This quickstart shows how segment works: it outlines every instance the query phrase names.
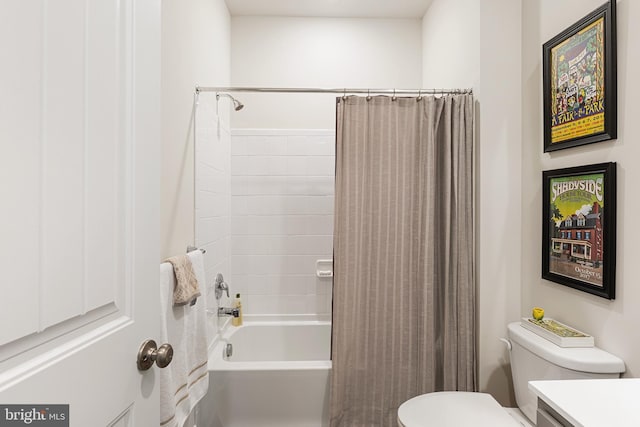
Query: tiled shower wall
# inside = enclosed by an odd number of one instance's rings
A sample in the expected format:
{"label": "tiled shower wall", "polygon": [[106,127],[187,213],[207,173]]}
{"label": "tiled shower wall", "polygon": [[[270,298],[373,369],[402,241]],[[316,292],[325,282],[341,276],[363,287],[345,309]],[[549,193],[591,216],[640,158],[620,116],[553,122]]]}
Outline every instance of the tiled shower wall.
{"label": "tiled shower wall", "polygon": [[244,312],[250,314],[330,314],[332,278],[316,278],[316,260],[332,259],[334,189],[335,133],[329,130],[233,130],[231,139],[231,278],[229,282],[232,292],[242,294]]}
{"label": "tiled shower wall", "polygon": [[[216,303],[212,288],[217,273],[222,273],[227,281],[231,273],[230,254],[231,228],[230,224],[231,198],[230,190],[231,164],[231,135],[229,127],[229,119],[230,109],[227,103],[217,102],[214,94],[202,93],[199,97],[198,106],[195,112],[195,126],[196,130],[195,153],[195,246],[206,250],[204,258],[208,295],[208,307],[215,307]],[[210,333],[216,333],[214,324]],[[210,316],[211,319],[217,320],[217,316]],[[222,304],[230,302],[224,298]]]}

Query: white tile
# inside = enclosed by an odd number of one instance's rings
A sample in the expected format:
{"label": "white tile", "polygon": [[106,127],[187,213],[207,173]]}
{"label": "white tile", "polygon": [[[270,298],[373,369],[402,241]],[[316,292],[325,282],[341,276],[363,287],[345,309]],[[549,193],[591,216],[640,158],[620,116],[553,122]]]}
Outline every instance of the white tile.
{"label": "white tile", "polygon": [[283,176],[287,174],[287,157],[279,155],[256,155],[252,156],[242,156],[240,160],[237,161],[237,167],[235,163],[232,166],[232,171],[233,175],[266,176]]}
{"label": "white tile", "polygon": [[225,282],[227,282],[229,289],[230,297],[234,298],[236,294],[241,293],[241,298],[247,295],[249,291],[249,277],[245,275],[236,275],[232,274],[225,276]]}
{"label": "white tile", "polygon": [[221,240],[225,236],[229,235],[230,231],[229,217],[213,217],[211,218],[201,219],[198,223],[198,229],[201,234],[199,237],[202,244],[207,244]]}
{"label": "white tile", "polygon": [[306,294],[310,294],[309,290],[313,287],[311,285],[315,283],[315,275],[287,275],[280,278],[282,282],[282,286],[284,290],[282,293],[285,294],[297,294],[301,295]]}
{"label": "white tile", "polygon": [[240,275],[244,274],[245,275],[249,275],[250,263],[251,261],[249,256],[245,255],[233,255],[229,258],[231,258],[231,270],[233,274]]}
{"label": "white tile", "polygon": [[207,201],[205,207],[210,208],[211,217],[229,216],[231,211],[230,200],[230,195],[223,193],[212,192],[206,194]]}
{"label": "white tile", "polygon": [[300,176],[290,176],[287,181],[286,192],[287,195],[296,196],[302,196],[306,195],[309,188],[308,181],[308,177]]}
{"label": "white tile", "polygon": [[[204,285],[208,293],[211,286],[212,288],[216,273],[231,274],[230,247],[231,221],[230,217],[231,207],[231,182],[230,178],[232,141],[228,128],[229,117],[225,114],[218,117],[215,101],[207,102],[206,98],[202,98],[197,114],[196,143],[195,192],[196,241],[196,245],[206,250],[204,256],[206,281]],[[233,151],[239,154],[243,153],[237,147],[242,147],[244,143],[240,142]],[[210,302],[215,303],[212,290],[207,297]],[[235,138],[233,142],[239,142]]]}
{"label": "white tile", "polygon": [[243,307],[245,310],[245,314],[279,314],[276,307],[272,304],[269,304],[274,300],[270,299],[267,299],[266,296],[260,295],[254,295],[248,294],[243,303]]}
{"label": "white tile", "polygon": [[287,192],[287,184],[288,186],[287,178],[282,176],[263,176],[259,177],[255,176],[250,176],[246,178],[247,182],[247,195],[285,195]]}
{"label": "white tile", "polygon": [[217,190],[215,183],[215,179],[217,172],[212,168],[205,165],[201,165],[196,171],[197,176],[195,182],[195,187],[197,191],[206,191],[213,192]]}
{"label": "white tile", "polygon": [[249,218],[251,217],[245,216],[232,216],[231,219],[231,236],[240,235],[245,235],[249,234]]}
{"label": "white tile", "polygon": [[196,185],[196,191],[206,191],[215,193],[230,194],[230,178],[227,173],[225,173],[211,169],[200,171],[197,172]]}
{"label": "white tile", "polygon": [[284,213],[288,215],[317,215],[319,214],[324,215],[333,214],[333,196],[289,196],[284,199]]}
{"label": "white tile", "polygon": [[304,176],[307,174],[309,158],[308,156],[287,156],[286,159],[286,175],[291,176]]}
{"label": "white tile", "polygon": [[287,155],[335,155],[335,145],[333,137],[323,136],[289,136],[287,144]]}
{"label": "white tile", "polygon": [[249,277],[249,281],[248,284],[249,288],[248,293],[251,295],[277,295],[281,294],[281,290],[280,286],[281,282],[281,276],[255,275]]}
{"label": "white tile", "polygon": [[335,155],[335,136],[331,135],[332,136],[309,136],[310,144],[313,148],[312,154],[325,155],[332,156],[330,155]]}
{"label": "white tile", "polygon": [[198,245],[201,248],[206,250],[206,253],[204,255],[205,268],[208,269],[209,267],[213,268],[214,266],[227,265],[229,256],[228,248],[225,239],[220,240]]}
{"label": "white tile", "polygon": [[247,162],[248,160],[248,156],[233,155],[231,158],[231,176],[242,176],[247,175],[248,171],[248,166]]}
{"label": "white tile", "polygon": [[281,257],[282,259],[282,273],[285,275],[296,275],[315,274],[316,269],[315,264],[317,258],[316,256],[302,255],[286,255]]}
{"label": "white tile", "polygon": [[307,296],[286,296],[264,295],[248,295],[248,313],[253,314],[308,314]]}
{"label": "white tile", "polygon": [[333,177],[311,176],[307,176],[303,177],[289,177],[287,188],[287,194],[291,195],[322,196],[333,196],[335,184]]}
{"label": "white tile", "polygon": [[283,235],[256,235],[250,234],[240,235],[238,234],[233,236],[232,241],[231,251],[233,255],[313,255],[324,259],[333,252],[333,236],[328,236]]}
{"label": "white tile", "polygon": [[212,193],[207,192],[197,191],[195,196],[196,198],[195,204],[196,208],[195,215],[196,220],[199,219],[206,218],[214,216],[215,211],[215,199]]}
{"label": "white tile", "polygon": [[287,156],[270,156],[268,159],[269,174],[272,176],[283,176],[287,174]]}
{"label": "white tile", "polygon": [[230,212],[232,216],[244,215],[248,215],[248,204],[249,196],[232,196],[231,199],[231,212]]}
{"label": "white tile", "polygon": [[316,236],[294,235],[281,237],[283,253],[287,255],[317,255],[331,253],[333,249],[333,238],[330,236]]}
{"label": "white tile", "polygon": [[227,155],[225,148],[219,144],[215,144],[212,151],[211,156],[212,161],[211,163],[214,169],[218,171],[224,172],[229,171],[230,167],[230,159]]}
{"label": "white tile", "polygon": [[312,204],[313,208],[309,213],[312,214],[325,214],[329,215],[334,213],[334,196],[316,196],[311,198],[315,202]]}
{"label": "white tile", "polygon": [[258,235],[281,235],[285,234],[286,226],[286,217],[279,215],[273,215],[269,216],[248,216],[248,228],[249,234]]}
{"label": "white tile", "polygon": [[308,165],[306,171],[306,175],[311,176],[329,176],[333,177],[335,174],[335,156],[310,156],[308,161]]}
{"label": "white tile", "polygon": [[231,244],[231,255],[249,255],[249,251],[247,249],[249,241],[253,241],[252,236],[246,236],[238,235],[232,237]]}
{"label": "white tile", "polygon": [[333,235],[333,223],[334,219],[333,215],[288,215],[284,217],[285,226],[284,229],[285,234],[306,235]]}
{"label": "white tile", "polygon": [[254,295],[307,295],[308,291],[307,287],[304,281],[300,280],[296,277],[288,276],[281,276],[265,275],[263,276],[250,276],[249,281],[249,294]]}
{"label": "white tile", "polygon": [[286,296],[279,297],[282,304],[281,309],[287,314],[309,314],[308,306],[307,302],[308,298],[306,295],[288,295]]}
{"label": "white tile", "polygon": [[303,215],[308,214],[310,209],[307,205],[308,198],[304,196],[290,196],[285,199],[285,203],[284,214],[289,215]]}
{"label": "white tile", "polygon": [[272,136],[266,136],[264,142],[268,149],[268,154],[275,156],[282,156],[287,154],[287,136],[274,135]]}
{"label": "white tile", "polygon": [[249,194],[249,186],[248,177],[244,176],[231,176],[231,194],[235,196],[243,196]]}
{"label": "white tile", "polygon": [[262,176],[269,175],[269,165],[266,156],[250,156],[246,158],[246,171],[247,175],[256,176]]}
{"label": "white tile", "polygon": [[314,277],[313,283],[312,283],[308,294],[324,295],[332,293],[333,282],[333,278],[324,278]]}
{"label": "white tile", "polygon": [[284,248],[285,244],[284,240],[276,236],[263,236],[248,235],[244,236],[234,236],[232,240],[232,255],[279,255],[285,252]]}
{"label": "white tile", "polygon": [[197,155],[196,160],[200,163],[212,166],[213,164],[212,154],[214,145],[217,140],[217,136],[210,130],[202,130],[200,129],[196,131],[196,151]]}
{"label": "white tile", "polygon": [[[275,275],[282,274],[283,270],[281,264],[280,256],[252,255],[241,255],[235,256],[232,257],[234,267],[233,271],[236,273],[240,273],[250,275]],[[240,259],[240,265],[244,266],[244,269],[235,269],[235,259]]]}
{"label": "white tile", "polygon": [[241,136],[231,136],[231,155],[247,155],[247,137]]}
{"label": "white tile", "polygon": [[246,154],[250,156],[264,155],[269,153],[264,145],[264,141],[262,136],[245,136],[246,148]]}
{"label": "white tile", "polygon": [[219,193],[225,194],[229,194],[231,189],[230,186],[230,176],[227,172],[219,173],[215,173],[210,177],[212,185],[212,191]]}
{"label": "white tile", "polygon": [[246,136],[246,154],[250,156],[259,156],[282,155],[286,154],[286,137],[274,136]]}
{"label": "white tile", "polygon": [[272,195],[267,196],[247,196],[247,214],[252,215],[280,215],[286,212],[287,196]]}
{"label": "white tile", "polygon": [[332,306],[331,301],[331,295],[321,295],[317,296],[307,296],[307,309],[309,313],[314,314],[331,314],[331,310]]}
{"label": "white tile", "polygon": [[[331,257],[333,240],[334,136],[327,133],[273,131],[249,132],[244,135],[234,135],[229,142],[217,146],[213,131],[205,134],[211,142],[207,154],[222,156],[226,149],[228,160],[201,167],[202,185],[213,193],[209,196],[204,193],[197,195],[207,201],[196,211],[199,219],[211,214],[232,215],[226,225],[233,238],[212,234],[221,242],[214,244],[216,262],[229,266],[233,279],[246,294],[242,300],[247,313],[282,314],[328,312],[330,308],[331,283],[319,283],[315,275],[315,260]],[[214,207],[227,200],[227,211],[216,212]],[[222,178],[227,167],[226,183]]]}
{"label": "white tile", "polygon": [[304,135],[291,135],[287,137],[287,155],[292,156],[304,156],[309,154],[306,149],[308,136]]}

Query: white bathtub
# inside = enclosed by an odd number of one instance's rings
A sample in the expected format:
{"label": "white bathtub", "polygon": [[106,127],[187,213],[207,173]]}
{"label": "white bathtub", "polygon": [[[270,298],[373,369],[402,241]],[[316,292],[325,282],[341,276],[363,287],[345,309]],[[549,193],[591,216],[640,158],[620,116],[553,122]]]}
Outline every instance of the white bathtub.
{"label": "white bathtub", "polygon": [[[209,392],[200,406],[204,421],[198,423],[198,427],[323,427],[328,426],[328,403],[331,362],[330,357],[331,321],[313,316],[246,316],[242,327],[228,326],[221,339],[213,346],[209,359],[210,381]],[[227,343],[233,344],[233,355],[229,358],[222,356]]]}

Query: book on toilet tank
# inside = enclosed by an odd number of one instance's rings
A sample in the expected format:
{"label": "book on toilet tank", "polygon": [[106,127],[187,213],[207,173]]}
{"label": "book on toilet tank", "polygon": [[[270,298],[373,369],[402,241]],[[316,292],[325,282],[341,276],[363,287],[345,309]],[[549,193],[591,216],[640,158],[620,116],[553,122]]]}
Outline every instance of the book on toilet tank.
{"label": "book on toilet tank", "polygon": [[530,318],[522,318],[521,322],[522,326],[531,331],[544,338],[561,347],[594,347],[594,337],[575,329],[550,318],[545,318],[541,320],[537,320]]}

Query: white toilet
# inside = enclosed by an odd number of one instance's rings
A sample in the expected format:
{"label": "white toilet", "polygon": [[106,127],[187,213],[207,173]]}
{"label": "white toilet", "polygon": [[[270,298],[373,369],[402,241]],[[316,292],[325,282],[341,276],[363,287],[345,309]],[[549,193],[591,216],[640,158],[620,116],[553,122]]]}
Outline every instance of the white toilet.
{"label": "white toilet", "polygon": [[511,427],[534,426],[536,422],[537,401],[535,395],[528,390],[528,382],[536,380],[587,379],[618,378],[625,369],[624,362],[619,358],[596,347],[584,348],[562,348],[526,329],[518,322],[508,324],[508,331],[511,367],[517,404],[519,408],[504,408],[487,393],[456,392],[440,392],[421,395],[404,402],[398,409],[398,424],[402,427],[422,427],[434,425],[441,427],[489,426],[496,427]]}

